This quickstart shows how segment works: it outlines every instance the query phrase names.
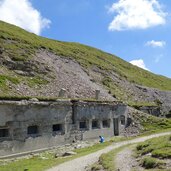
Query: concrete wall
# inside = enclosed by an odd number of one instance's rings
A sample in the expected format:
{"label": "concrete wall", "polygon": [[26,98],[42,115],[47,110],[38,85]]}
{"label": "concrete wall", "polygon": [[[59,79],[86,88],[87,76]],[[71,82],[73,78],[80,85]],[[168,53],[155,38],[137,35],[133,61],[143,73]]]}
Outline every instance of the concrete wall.
{"label": "concrete wall", "polygon": [[[54,102],[44,102],[22,101],[0,101],[0,143],[0,156],[9,155],[29,151],[56,146],[70,142],[78,140],[85,140],[94,138],[98,138],[99,134],[105,137],[109,137],[114,135],[114,124],[113,119],[117,117],[119,122],[118,125],[119,133],[122,133],[122,131],[125,127],[126,123],[127,113],[127,107],[121,103],[115,102],[92,102],[78,101],[61,100]],[[28,134],[28,127],[36,126],[38,130],[37,134]],[[4,136],[2,129],[6,129],[10,132],[8,136]],[[60,130],[54,131],[53,125],[57,125],[56,124],[60,125]],[[83,127],[85,122],[86,128],[80,128],[80,122],[83,122]],[[121,116],[124,116],[125,122],[121,124]]]}

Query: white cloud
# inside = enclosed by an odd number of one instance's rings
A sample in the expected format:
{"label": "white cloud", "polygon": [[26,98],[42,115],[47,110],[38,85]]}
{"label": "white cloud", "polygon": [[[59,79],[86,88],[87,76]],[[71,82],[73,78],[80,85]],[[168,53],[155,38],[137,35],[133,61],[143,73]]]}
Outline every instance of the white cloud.
{"label": "white cloud", "polygon": [[111,31],[117,30],[118,31],[133,29],[145,29],[154,26],[161,25],[165,24],[166,20],[165,21],[166,13],[162,11],[161,6],[157,0],[119,0],[118,2],[114,3],[113,4],[109,9],[109,12],[112,13],[117,13],[113,20],[109,25],[108,29]]}
{"label": "white cloud", "polygon": [[147,46],[156,47],[163,47],[167,44],[166,43],[165,41],[156,41],[152,40],[147,42],[146,43],[145,45]]}
{"label": "white cloud", "polygon": [[30,0],[0,0],[0,20],[16,25],[26,30],[34,33],[39,35],[44,28],[49,27],[50,22],[51,21],[47,19],[42,17],[39,11],[35,9],[29,1]]}
{"label": "white cloud", "polygon": [[130,61],[130,63],[141,68],[149,71],[148,67],[147,69],[144,62],[142,59],[136,59],[138,60],[134,60]]}

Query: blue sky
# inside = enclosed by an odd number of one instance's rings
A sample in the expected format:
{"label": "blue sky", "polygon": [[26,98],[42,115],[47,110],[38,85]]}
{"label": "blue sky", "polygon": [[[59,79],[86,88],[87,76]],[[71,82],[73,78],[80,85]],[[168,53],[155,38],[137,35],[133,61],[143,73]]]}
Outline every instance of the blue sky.
{"label": "blue sky", "polygon": [[171,35],[170,37],[171,29],[171,1],[165,0],[78,0],[20,0],[0,0],[0,19],[19,26],[31,32],[50,38],[65,41],[78,42],[98,48],[116,55],[127,61],[151,71],[157,74],[164,75],[171,78],[171,71],[170,67],[171,61],[170,54],[171,56],[171,49],[169,48],[171,44]]}

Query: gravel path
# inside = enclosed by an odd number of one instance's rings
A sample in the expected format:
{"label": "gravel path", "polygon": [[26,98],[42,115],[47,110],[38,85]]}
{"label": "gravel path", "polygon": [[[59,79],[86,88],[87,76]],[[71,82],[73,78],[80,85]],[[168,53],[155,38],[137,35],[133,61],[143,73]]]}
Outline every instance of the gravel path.
{"label": "gravel path", "polygon": [[165,135],[167,135],[171,134],[171,132],[167,132],[165,133],[153,134],[153,135],[137,138],[133,140],[125,141],[117,143],[114,143],[114,144],[107,147],[94,153],[92,153],[88,155],[72,160],[59,165],[48,170],[49,171],[80,171],[84,171],[87,166],[91,165],[96,162],[97,162],[101,154],[106,153],[112,150],[125,145],[130,144],[142,142],[151,138],[157,137]]}
{"label": "gravel path", "polygon": [[131,171],[132,169],[140,171],[141,171],[145,170],[139,166],[137,161],[136,160],[132,155],[133,155],[133,148],[135,148],[135,145],[131,146],[125,148],[116,155],[115,160],[115,162],[114,160],[117,170],[122,171]]}

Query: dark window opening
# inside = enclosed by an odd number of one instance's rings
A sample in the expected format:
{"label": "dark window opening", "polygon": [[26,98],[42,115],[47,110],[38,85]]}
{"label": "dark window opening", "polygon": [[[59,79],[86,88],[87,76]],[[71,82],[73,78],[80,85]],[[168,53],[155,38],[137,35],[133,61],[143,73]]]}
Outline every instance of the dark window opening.
{"label": "dark window opening", "polygon": [[9,137],[9,129],[0,129],[0,136],[1,138],[8,137]]}
{"label": "dark window opening", "polygon": [[110,120],[103,120],[102,125],[103,123],[103,128],[110,128]]}
{"label": "dark window opening", "polygon": [[127,127],[131,125],[132,121],[132,119],[131,118],[127,118]]}
{"label": "dark window opening", "polygon": [[120,120],[121,118],[121,125],[125,125],[125,116],[121,116]]}
{"label": "dark window opening", "polygon": [[27,134],[29,135],[38,134],[38,126],[29,126],[27,130]]}
{"label": "dark window opening", "polygon": [[62,124],[57,124],[53,125],[53,132],[63,131],[62,130]]}
{"label": "dark window opening", "polygon": [[96,129],[99,128],[98,121],[97,120],[93,120],[92,123],[92,129]]}
{"label": "dark window opening", "polygon": [[75,105],[73,105],[72,108],[72,124],[75,124]]}
{"label": "dark window opening", "polygon": [[86,129],[87,128],[86,121],[81,121],[79,124],[80,129]]}

